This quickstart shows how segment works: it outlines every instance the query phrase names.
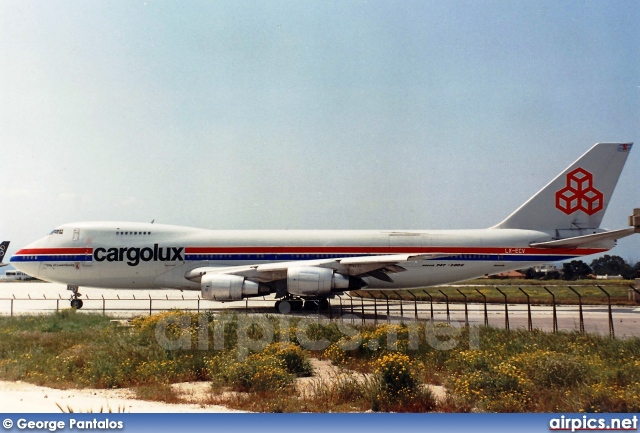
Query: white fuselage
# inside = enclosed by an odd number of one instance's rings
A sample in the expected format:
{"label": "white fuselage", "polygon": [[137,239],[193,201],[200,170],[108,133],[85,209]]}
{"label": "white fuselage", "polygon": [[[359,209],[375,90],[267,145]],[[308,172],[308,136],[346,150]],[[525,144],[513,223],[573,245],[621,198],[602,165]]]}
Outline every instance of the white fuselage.
{"label": "white fuselage", "polygon": [[529,247],[531,243],[550,241],[553,234],[540,231],[512,229],[446,230],[420,231],[327,231],[321,230],[218,231],[157,224],[113,222],[96,222],[61,225],[50,234],[19,251],[10,261],[16,268],[30,275],[48,281],[80,286],[115,288],[170,288],[200,290],[200,284],[184,277],[190,270],[205,267],[227,267],[275,262],[304,262],[322,259],[398,254],[436,254],[435,258],[410,261],[402,265],[407,271],[392,274],[393,283],[368,276],[363,278],[369,289],[398,289],[424,287],[448,283],[606,251],[613,246],[614,242],[594,248],[550,249]]}

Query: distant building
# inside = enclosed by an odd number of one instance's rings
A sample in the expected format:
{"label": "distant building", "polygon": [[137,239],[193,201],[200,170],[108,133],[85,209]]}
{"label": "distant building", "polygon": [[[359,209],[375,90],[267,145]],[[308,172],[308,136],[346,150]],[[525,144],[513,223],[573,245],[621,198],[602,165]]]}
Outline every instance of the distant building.
{"label": "distant building", "polygon": [[5,275],[1,277],[2,282],[3,281],[12,281],[31,280],[36,279],[28,275],[23,272],[15,270],[6,270]]}
{"label": "distant building", "polygon": [[621,275],[596,275],[596,277],[595,278],[599,280],[606,280],[623,279],[623,276]]}

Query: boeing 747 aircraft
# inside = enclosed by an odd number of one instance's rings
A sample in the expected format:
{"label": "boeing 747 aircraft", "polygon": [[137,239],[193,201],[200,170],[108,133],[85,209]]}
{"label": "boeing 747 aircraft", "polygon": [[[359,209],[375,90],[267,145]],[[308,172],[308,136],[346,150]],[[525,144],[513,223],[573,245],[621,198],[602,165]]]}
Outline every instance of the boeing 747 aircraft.
{"label": "boeing 747 aircraft", "polygon": [[71,303],[73,308],[82,308],[78,286],[133,289],[168,288],[200,291],[203,298],[222,302],[272,294],[279,300],[275,305],[282,311],[303,308],[303,303],[327,305],[327,298],[338,292],[360,289],[393,290],[432,286],[604,252],[612,248],[616,240],[640,231],[640,209],[635,210],[628,228],[613,230],[600,229],[600,224],[632,145],[628,143],[598,143],[498,225],[486,229],[458,230],[319,231],[315,230],[223,231],[144,223],[112,222],[87,222],[67,224],[57,227],[45,237],[18,251],[10,260],[16,268],[38,279],[66,284],[73,293]]}

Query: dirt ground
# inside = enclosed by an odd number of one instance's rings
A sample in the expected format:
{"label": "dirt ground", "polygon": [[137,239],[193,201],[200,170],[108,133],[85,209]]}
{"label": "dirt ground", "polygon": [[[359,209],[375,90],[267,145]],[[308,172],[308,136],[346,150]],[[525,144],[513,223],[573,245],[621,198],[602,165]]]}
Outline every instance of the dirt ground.
{"label": "dirt ground", "polygon": [[[0,406],[3,413],[59,413],[72,411],[76,413],[97,413],[101,412],[124,413],[170,413],[215,412],[236,412],[223,406],[219,406],[192,404],[171,404],[139,400],[135,399],[134,393],[126,389],[74,389],[62,390],[39,386],[18,381],[14,382],[0,381]],[[202,386],[208,386],[208,383],[201,383]]]}
{"label": "dirt ground", "polygon": [[[124,413],[153,413],[238,412],[221,405],[213,405],[208,403],[212,398],[210,382],[193,382],[179,383],[171,385],[184,403],[176,404],[138,400],[133,392],[127,389],[73,389],[61,390],[20,382],[0,381],[0,410],[6,413],[57,413],[71,411],[77,413],[101,412]],[[295,386],[300,396],[310,396],[317,385],[330,386],[342,375],[354,376],[359,380],[365,380],[367,375],[343,369],[332,365],[330,361],[311,358],[314,373],[312,377],[296,379]],[[442,386],[424,385],[431,389],[436,399],[441,400],[445,398],[446,392]],[[229,391],[228,396],[235,394]]]}

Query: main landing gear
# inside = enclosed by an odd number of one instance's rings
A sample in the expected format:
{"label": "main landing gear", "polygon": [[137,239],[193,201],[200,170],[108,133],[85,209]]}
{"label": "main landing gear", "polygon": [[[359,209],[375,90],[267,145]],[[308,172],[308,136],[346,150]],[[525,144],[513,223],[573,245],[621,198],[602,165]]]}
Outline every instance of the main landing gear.
{"label": "main landing gear", "polygon": [[276,301],[275,305],[275,309],[279,312],[283,314],[287,314],[292,311],[298,311],[302,310],[303,306],[303,300],[299,298],[286,297],[281,300]]}
{"label": "main landing gear", "polygon": [[329,309],[329,303],[327,298],[323,298],[310,300],[304,300],[300,298],[295,298],[289,296],[275,302],[275,309],[282,314],[287,314],[292,311],[302,311],[300,310],[311,311],[322,310],[324,311]]}
{"label": "main landing gear", "polygon": [[327,298],[319,298],[321,299],[311,300],[307,300],[304,304],[304,309],[310,311],[318,310],[319,309],[323,311],[325,311],[329,309],[329,303]]}
{"label": "main landing gear", "polygon": [[81,309],[83,306],[83,300],[79,299],[81,295],[78,291],[79,287],[78,286],[68,285],[66,289],[72,291],[72,294],[70,300],[71,307],[74,309]]}

